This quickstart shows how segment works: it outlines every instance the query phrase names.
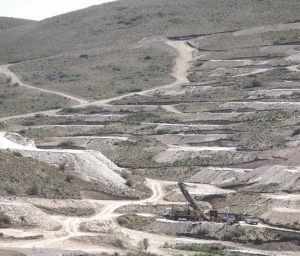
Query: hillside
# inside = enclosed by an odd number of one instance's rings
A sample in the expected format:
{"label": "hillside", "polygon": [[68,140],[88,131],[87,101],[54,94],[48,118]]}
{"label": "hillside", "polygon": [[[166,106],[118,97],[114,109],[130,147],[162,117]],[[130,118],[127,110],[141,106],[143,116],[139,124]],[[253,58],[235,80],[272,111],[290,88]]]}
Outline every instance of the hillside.
{"label": "hillside", "polygon": [[[293,0],[286,4],[281,1],[241,0],[184,1],[174,0],[121,0],[34,22],[28,21],[7,23],[5,29],[0,30],[0,145],[1,177],[0,225],[8,226],[0,245],[4,245],[9,239],[9,247],[36,245],[43,247],[46,242],[49,247],[49,255],[59,248],[82,250],[88,253],[125,253],[141,251],[141,239],[146,238],[150,241],[149,251],[159,255],[178,255],[178,248],[191,255],[187,250],[188,245],[197,246],[192,250],[214,250],[208,245],[218,240],[218,250],[214,255],[228,255],[234,250],[241,255],[270,255],[275,253],[279,246],[293,255],[298,254],[300,170],[299,150],[300,140],[299,113],[300,93],[300,29],[298,1]],[[186,201],[178,188],[177,181],[184,181],[193,197],[206,213],[213,209],[224,215],[226,210],[243,217],[238,225],[206,222],[202,224],[161,219],[164,207],[182,207]],[[250,214],[260,218],[257,226],[250,227],[243,221]],[[36,238],[26,245],[20,239]],[[22,224],[28,233],[15,230]],[[176,233],[189,238],[176,238]]]}
{"label": "hillside", "polygon": [[[14,66],[13,70],[22,76],[24,80],[39,87],[48,88],[65,92],[92,100],[105,98],[124,93],[150,88],[171,82],[170,73],[175,53],[171,48],[161,47],[156,38],[161,36],[168,37],[191,35],[202,35],[237,30],[257,26],[293,22],[298,20],[297,1],[289,1],[289,5],[282,6],[282,1],[225,1],[189,1],[185,4],[181,1],[140,1],[128,0],[114,2],[98,6],[91,7],[84,10],[54,17],[40,22],[30,23],[1,32],[0,53],[0,60],[1,64],[30,60]],[[150,42],[140,43],[143,38],[151,38]],[[152,58],[145,59],[148,55]]]}
{"label": "hillside", "polygon": [[35,21],[28,20],[24,19],[12,18],[4,17],[0,17],[0,28],[1,32],[3,30],[12,29],[10,28],[21,26],[28,23],[34,23]]}

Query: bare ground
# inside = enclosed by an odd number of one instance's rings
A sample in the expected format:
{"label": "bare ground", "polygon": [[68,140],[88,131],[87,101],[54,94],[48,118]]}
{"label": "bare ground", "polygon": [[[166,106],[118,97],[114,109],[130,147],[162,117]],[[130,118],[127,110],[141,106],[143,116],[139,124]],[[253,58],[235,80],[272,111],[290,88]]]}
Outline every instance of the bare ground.
{"label": "bare ground", "polygon": [[[162,248],[165,242],[172,243],[183,242],[194,243],[199,242],[203,244],[204,240],[186,239],[152,233],[154,229],[158,234],[163,227],[162,223],[172,228],[168,235],[175,235],[179,229],[178,225],[190,225],[186,223],[171,223],[159,221],[146,232],[136,231],[118,227],[113,219],[119,215],[116,211],[119,207],[137,205],[139,210],[140,205],[154,206],[164,202],[165,193],[163,187],[171,184],[160,181],[146,180],[153,192],[152,197],[141,201],[113,201],[85,200],[96,208],[96,214],[90,217],[63,217],[59,215],[50,216],[40,211],[36,211],[36,217],[44,216],[44,223],[50,223],[56,227],[47,228],[41,224],[37,224],[38,228],[29,230],[8,230],[4,232],[5,236],[11,236],[17,237],[36,235],[44,235],[43,239],[23,241],[18,239],[7,241],[0,240],[0,245],[6,248],[17,247],[29,255],[28,249],[35,245],[43,249],[48,254],[55,248],[66,248],[76,250],[80,249],[89,252],[95,252],[112,251],[111,242],[113,238],[119,238],[125,240],[129,249],[135,249],[142,237],[148,238],[151,242],[150,251],[167,255],[173,252]],[[3,149],[19,150],[24,154],[53,164],[58,161],[68,161],[72,163],[77,162],[77,166],[73,166],[75,170],[86,179],[99,179],[124,189],[124,180],[113,171],[123,171],[98,152],[37,150],[34,143],[12,135],[1,133],[0,144]],[[219,181],[224,183],[229,182],[237,177],[250,183],[258,181],[268,183],[285,179],[281,186],[290,186],[289,181],[298,178],[298,164],[297,155],[288,158],[288,166],[279,166],[275,176],[276,166],[269,167],[264,172],[260,169],[250,173],[248,169],[233,168],[229,169],[206,169],[207,173],[193,177],[190,181],[202,183],[211,183]],[[173,75],[177,81],[161,87],[162,90],[170,90],[178,84],[189,83],[186,77],[190,62],[195,61],[195,50],[182,41],[167,41],[163,39],[170,46],[178,50],[178,54]],[[298,195],[263,195],[268,199],[276,201],[262,217],[270,218],[270,222],[274,223],[279,219],[282,212],[288,213],[288,216],[296,216]],[[231,102],[223,105],[224,108],[236,108],[240,107],[263,110],[270,108],[279,108],[294,109],[298,108],[298,103],[262,102]],[[178,157],[175,153],[183,151],[190,152],[197,151],[202,152],[207,149],[211,151],[224,150],[234,150],[234,148],[205,147],[193,147],[170,145],[169,150],[165,151],[163,159],[169,162]],[[223,68],[228,69],[234,67],[246,67],[250,61],[236,62],[227,62],[215,61],[206,63],[206,68],[212,69]],[[106,104],[113,100],[117,100],[132,94],[95,102],[90,102],[64,94],[47,90],[48,93],[55,93],[79,102],[77,106],[100,105]],[[272,253],[278,249],[274,246],[250,249],[251,245],[238,246],[242,249],[252,250],[256,253]],[[22,85],[32,89],[37,89],[25,84],[4,65],[0,71]],[[221,191],[212,186],[199,186],[200,191],[196,190],[194,194],[201,194],[209,192],[218,195]],[[261,29],[268,31],[281,29],[281,25],[241,31],[240,34],[258,33]],[[10,205],[2,204],[3,211],[12,212],[11,208],[18,207],[27,208],[20,202],[14,202]],[[100,248],[97,244],[101,239],[98,233],[109,232],[111,239],[103,242]],[[51,201],[35,199],[34,204],[50,206]],[[287,207],[273,207],[277,204],[281,204],[280,200],[289,201]],[[182,200],[175,196],[177,190],[173,190],[171,199],[177,203]],[[18,117],[34,116],[36,113],[0,119],[2,121]],[[176,114],[182,113],[168,105],[165,109]],[[154,89],[133,94],[145,95],[153,92],[158,89]],[[298,62],[298,55],[291,55],[290,61]],[[292,64],[289,69],[296,72],[300,70]],[[243,75],[260,71],[258,70],[250,72],[242,69]],[[288,250],[299,250],[299,247],[287,246]],[[55,115],[55,111],[46,111],[47,115]],[[285,154],[294,154],[298,151],[298,147],[294,147],[294,153],[289,152]],[[236,244],[224,242],[225,245],[236,246]],[[290,255],[297,255],[297,252],[290,252]],[[67,206],[66,201],[59,202]],[[21,213],[20,208],[14,211]],[[292,208],[290,201],[294,204]],[[298,219],[294,217],[291,221]],[[235,36],[240,35],[236,32]],[[189,228],[185,227],[183,231]],[[212,241],[204,241],[208,243]]]}

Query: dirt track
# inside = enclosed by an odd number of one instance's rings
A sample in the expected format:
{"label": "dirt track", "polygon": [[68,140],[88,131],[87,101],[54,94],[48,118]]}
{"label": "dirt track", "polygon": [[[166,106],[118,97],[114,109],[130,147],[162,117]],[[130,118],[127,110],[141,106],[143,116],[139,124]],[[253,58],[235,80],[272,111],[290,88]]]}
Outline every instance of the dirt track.
{"label": "dirt track", "polygon": [[8,68],[12,65],[2,65],[4,66],[0,66],[0,73],[2,73],[8,77],[10,77],[12,83],[19,83],[20,86],[22,86],[26,87],[30,89],[37,90],[44,92],[53,94],[65,97],[78,102],[81,104],[86,104],[87,102],[87,101],[64,93],[58,92],[40,88],[26,84],[20,80],[20,78]]}
{"label": "dirt track", "polygon": [[[0,241],[0,246],[8,248],[24,248],[28,256],[33,252],[28,252],[32,246],[43,248],[45,252],[48,248],[56,248],[76,250],[83,250],[89,252],[99,252],[105,250],[105,248],[98,248],[94,246],[89,246],[85,244],[70,242],[70,239],[79,236],[95,236],[99,235],[98,233],[86,232],[80,231],[80,225],[82,222],[98,220],[103,222],[112,220],[119,215],[113,212],[117,209],[122,206],[130,204],[147,204],[154,205],[162,201],[164,194],[162,186],[164,182],[147,179],[147,183],[154,193],[151,197],[145,200],[137,201],[100,201],[88,200],[89,202],[102,204],[104,207],[98,213],[91,217],[86,218],[72,217],[63,218],[59,216],[51,216],[51,218],[61,224],[62,228],[58,231],[49,231],[47,232],[38,230],[31,233],[34,234],[44,234],[44,239],[39,240],[19,241]],[[167,41],[166,43],[174,48],[178,51],[178,56],[174,67],[173,74],[176,81],[173,83],[159,87],[163,90],[180,84],[189,82],[186,77],[188,68],[190,67],[189,63],[194,60],[193,51],[195,50],[182,41]],[[162,248],[163,242],[175,243],[179,241],[200,241],[191,239],[182,239],[174,237],[159,235],[126,229],[120,227],[120,231],[129,238],[130,243],[135,247],[142,238],[149,238],[151,245],[149,249],[152,252],[168,255],[168,251]],[[12,72],[8,69],[9,65],[0,67],[0,72],[12,78],[12,81],[31,89],[35,89],[69,98],[80,103],[74,107],[82,107],[90,105],[100,105],[107,104],[111,101],[120,99],[135,94],[143,95],[157,90],[157,88],[141,92],[124,95],[109,99],[92,102],[88,102],[82,99],[58,92],[37,88],[33,86],[25,84]],[[0,119],[0,122],[14,118],[34,116],[37,113],[28,113],[30,114],[12,116]],[[167,110],[178,114],[181,113],[171,106],[165,106]],[[49,115],[56,115],[57,110],[49,110],[51,111],[39,112]],[[191,150],[191,148],[179,148],[169,147],[176,151],[185,150]],[[18,231],[19,234],[25,234],[30,236],[31,232]],[[289,68],[295,71],[300,71],[294,66]],[[234,148],[222,148],[222,150],[234,150]],[[235,103],[245,106],[245,102]],[[111,229],[118,228],[112,224]],[[242,250],[248,248],[240,246]],[[259,250],[251,250],[257,252],[263,252]],[[215,151],[221,149],[214,147]],[[266,104],[270,105],[273,103],[265,103]],[[232,245],[234,243],[226,243]]]}

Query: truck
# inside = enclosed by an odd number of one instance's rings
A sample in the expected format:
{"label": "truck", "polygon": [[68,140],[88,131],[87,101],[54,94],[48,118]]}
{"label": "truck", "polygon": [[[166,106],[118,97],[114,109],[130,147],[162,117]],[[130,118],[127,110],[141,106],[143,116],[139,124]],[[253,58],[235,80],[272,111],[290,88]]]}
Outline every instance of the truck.
{"label": "truck", "polygon": [[233,224],[238,222],[237,218],[235,217],[237,216],[231,215],[225,215],[222,219],[222,221],[227,223],[231,225],[233,225]]}
{"label": "truck", "polygon": [[257,225],[259,221],[258,218],[257,218],[253,216],[249,216],[245,218],[245,223],[252,224],[253,224]]}
{"label": "truck", "polygon": [[178,186],[179,186],[181,192],[189,204],[187,205],[185,209],[175,208],[176,207],[169,208],[165,208],[164,210],[163,217],[167,219],[174,220],[184,220],[197,221],[204,220],[208,221],[209,219],[204,213],[204,211],[196,202],[191,196],[185,187],[183,182],[178,182]]}

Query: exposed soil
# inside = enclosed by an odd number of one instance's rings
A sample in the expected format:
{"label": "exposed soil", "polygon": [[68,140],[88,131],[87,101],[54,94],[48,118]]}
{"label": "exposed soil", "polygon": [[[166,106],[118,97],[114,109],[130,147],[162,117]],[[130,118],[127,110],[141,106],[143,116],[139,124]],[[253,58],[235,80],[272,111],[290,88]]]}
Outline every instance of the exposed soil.
{"label": "exposed soil", "polygon": [[[298,136],[295,140],[296,145],[287,149],[248,152],[242,149],[236,152],[240,141],[229,137],[244,132],[233,127],[244,122],[230,119],[236,115],[271,111],[275,109],[294,111],[299,108],[299,98],[287,99],[259,97],[226,102],[214,101],[220,109],[203,111],[200,116],[196,111],[187,121],[174,124],[156,123],[157,127],[175,127],[180,130],[165,133],[161,141],[165,140],[166,148],[152,158],[158,163],[169,163],[188,158],[221,156],[229,151],[232,156],[244,160],[240,163],[228,165],[210,166],[199,165],[199,172],[187,180],[193,184],[187,184],[190,194],[199,201],[199,205],[206,211],[219,207],[219,212],[234,196],[258,194],[255,202],[232,203],[231,210],[248,211],[259,215],[267,224],[254,226],[243,224],[231,226],[223,223],[183,222],[158,219],[140,231],[120,227],[114,219],[123,213],[131,213],[149,216],[161,216],[164,208],[174,206],[182,206],[186,201],[174,182],[147,179],[145,183],[152,191],[152,196],[146,199],[137,200],[146,196],[140,191],[136,191],[125,184],[126,180],[121,176],[128,171],[119,167],[101,153],[101,146],[98,151],[76,146],[62,149],[42,145],[37,148],[33,141],[10,132],[0,132],[0,149],[20,152],[24,157],[33,158],[57,167],[61,163],[66,163],[66,171],[91,182],[99,180],[110,193],[91,190],[81,190],[82,201],[72,201],[62,200],[58,202],[47,199],[21,199],[11,196],[9,202],[4,197],[0,202],[0,210],[12,220],[11,227],[3,231],[5,239],[0,239],[0,245],[5,248],[18,248],[28,255],[33,254],[28,250],[34,246],[44,249],[45,255],[65,249],[80,250],[99,253],[123,250],[113,245],[118,239],[124,242],[123,246],[130,250],[139,250],[138,245],[142,238],[147,238],[150,242],[149,251],[170,256],[174,251],[162,248],[165,242],[173,244],[181,242],[188,243],[212,243],[218,240],[225,246],[239,250],[252,250],[255,254],[272,253],[278,250],[290,251],[290,255],[297,255],[299,250],[298,233],[294,229],[299,229],[299,190],[299,149]],[[47,89],[42,89],[25,83],[5,65],[0,67],[0,72],[11,78],[12,82],[28,88],[62,96],[74,101],[75,107],[84,107],[94,105],[103,106],[126,97],[148,95],[160,92],[169,92],[177,86],[191,86],[201,90],[205,87],[219,88],[219,82],[193,83],[187,78],[191,64],[196,62],[203,50],[191,47],[192,43],[186,41],[197,38],[201,40],[201,35],[173,37],[171,41],[164,37],[146,38],[137,44],[150,44],[178,51],[172,74],[175,81],[157,88],[130,93],[116,97],[92,102],[68,94]],[[225,74],[236,77],[252,75],[267,72],[275,68],[269,64],[270,58],[259,59],[257,55],[255,59],[249,57],[225,60],[207,59],[198,70],[211,73],[205,79],[211,79]],[[176,115],[184,115],[174,106],[182,104],[196,103],[207,104],[213,100],[173,100],[167,103],[162,101],[126,103],[125,107],[130,105],[155,106],[163,106],[164,111]],[[273,31],[278,31],[294,29],[299,27],[298,23],[256,27],[237,31],[224,31],[235,37]],[[55,123],[64,127],[75,126],[115,125],[123,122],[107,121],[80,121]],[[137,131],[125,133],[121,132],[95,132],[92,137],[105,135],[124,137],[145,136]],[[285,60],[291,62],[286,68],[293,72],[298,72],[299,53],[291,53]],[[37,112],[0,119],[1,123],[13,119],[35,116]],[[4,256],[23,256],[17,252],[2,250]],[[57,116],[57,109],[38,113],[53,116]],[[264,93],[275,96],[274,92],[256,91],[249,96]],[[189,135],[206,138],[196,142],[193,137],[187,142]],[[210,50],[206,54],[225,52],[225,50]],[[194,128],[196,124],[211,126],[210,128]],[[224,241],[228,234],[233,234],[230,242]],[[186,140],[184,144],[172,143],[176,141]],[[278,232],[293,237],[277,236]],[[178,238],[177,235],[183,235],[191,238]],[[241,234],[231,233],[242,229]],[[279,223],[281,227],[270,227]],[[93,139],[89,134],[85,138]],[[216,120],[210,119],[213,114]],[[140,123],[150,125],[154,123]],[[72,137],[82,136],[77,134]]]}

